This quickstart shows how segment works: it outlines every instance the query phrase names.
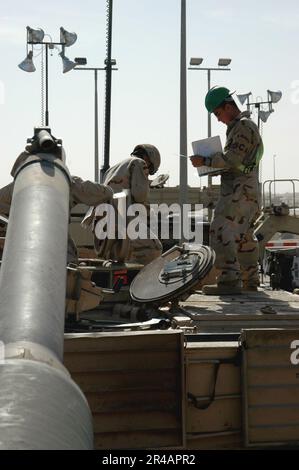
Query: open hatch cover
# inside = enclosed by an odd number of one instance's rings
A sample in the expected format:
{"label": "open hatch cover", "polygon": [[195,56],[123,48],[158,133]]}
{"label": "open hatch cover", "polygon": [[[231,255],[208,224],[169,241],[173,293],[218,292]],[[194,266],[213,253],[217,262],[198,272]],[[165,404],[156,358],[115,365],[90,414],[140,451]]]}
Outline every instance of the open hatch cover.
{"label": "open hatch cover", "polygon": [[178,299],[187,292],[209,273],[215,261],[215,252],[208,246],[184,243],[182,247],[176,246],[172,248],[161,256],[153,261],[142,269],[133,280],[130,287],[130,293],[133,300],[142,303],[158,303],[162,305],[166,302]]}

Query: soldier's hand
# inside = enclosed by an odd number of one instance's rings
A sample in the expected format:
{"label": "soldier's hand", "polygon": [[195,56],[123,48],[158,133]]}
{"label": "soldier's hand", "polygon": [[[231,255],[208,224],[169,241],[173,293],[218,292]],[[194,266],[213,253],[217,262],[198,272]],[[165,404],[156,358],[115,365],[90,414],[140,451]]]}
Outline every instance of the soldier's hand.
{"label": "soldier's hand", "polygon": [[191,162],[194,167],[200,167],[204,165],[204,160],[206,160],[202,157],[198,155],[194,155],[190,157]]}

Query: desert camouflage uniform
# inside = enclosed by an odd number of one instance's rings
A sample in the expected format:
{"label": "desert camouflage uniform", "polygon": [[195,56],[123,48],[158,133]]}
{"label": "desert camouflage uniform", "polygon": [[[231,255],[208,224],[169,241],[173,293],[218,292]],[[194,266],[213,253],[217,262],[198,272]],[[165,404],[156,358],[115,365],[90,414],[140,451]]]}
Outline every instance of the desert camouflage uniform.
{"label": "desert camouflage uniform", "polygon": [[[84,181],[80,178],[76,176],[71,176],[70,199],[70,208],[74,207],[76,204],[80,203],[88,205],[97,205],[111,200],[113,195],[112,189],[107,186],[89,181]],[[0,213],[8,216],[10,208],[13,192],[14,183],[13,182],[8,185],[0,189]],[[77,263],[77,248],[69,233],[68,244],[68,250],[67,259],[68,263]],[[11,171],[12,178],[16,176],[18,168],[32,156],[29,152],[22,152],[15,162]],[[33,155],[35,159],[38,155]]]}
{"label": "desert camouflage uniform", "polygon": [[256,152],[263,152],[263,144],[257,127],[253,121],[249,119],[249,112],[243,112],[234,120],[228,124],[227,133],[227,139],[223,154],[217,153],[211,158],[211,167],[228,169],[221,176],[220,197],[215,208],[214,217],[210,228],[211,244],[216,253],[216,268],[220,270],[217,283],[237,283],[241,280],[250,287],[259,285],[258,266],[258,244],[253,235],[253,225],[259,213],[260,205],[258,174],[258,167],[249,168],[247,172],[242,171],[242,165],[247,166],[255,162]]}
{"label": "desert camouflage uniform", "polygon": [[11,183],[2,188],[0,188],[0,214],[4,215],[8,215],[9,213],[12,198],[13,188],[13,183]]}
{"label": "desert camouflage uniform", "polygon": [[[120,192],[126,189],[130,190],[130,203],[134,204],[139,203],[144,205],[149,215],[149,182],[147,174],[147,166],[144,160],[132,155],[109,169],[105,176],[104,184],[109,186],[113,189],[114,193]],[[143,239],[129,240],[128,238],[124,240],[111,240],[107,239],[103,240],[98,240],[95,236],[95,248],[100,258],[129,262],[135,262],[143,264],[147,264],[162,254],[162,245],[155,235],[147,228],[148,239]]]}

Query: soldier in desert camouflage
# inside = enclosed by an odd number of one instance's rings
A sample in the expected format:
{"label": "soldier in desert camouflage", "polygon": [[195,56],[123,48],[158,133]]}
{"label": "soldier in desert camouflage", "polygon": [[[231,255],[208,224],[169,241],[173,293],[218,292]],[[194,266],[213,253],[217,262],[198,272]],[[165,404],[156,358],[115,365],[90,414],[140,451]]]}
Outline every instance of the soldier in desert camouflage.
{"label": "soldier in desert camouflage", "polygon": [[[97,287],[91,280],[91,271],[81,271],[77,266],[79,261],[76,245],[69,232],[66,258],[66,262],[69,266],[67,272],[66,309],[66,313],[79,315],[81,311],[88,310],[97,306],[103,297],[101,288]],[[113,191],[110,187],[87,180],[83,180],[79,177],[75,176],[71,176],[70,185],[70,209],[79,203],[90,205],[96,205],[102,203],[111,202],[113,195]],[[11,171],[11,177],[16,178],[19,167],[28,161],[33,158],[47,159],[46,154],[40,154],[34,144],[26,147],[26,150],[19,155],[15,162]],[[12,202],[14,182],[0,189],[0,214],[9,215],[10,207]],[[65,160],[64,151],[62,147],[57,147],[52,152],[58,159]],[[0,257],[1,259],[3,246],[2,240],[0,240]]]}
{"label": "soldier in desert camouflage", "polygon": [[216,253],[216,267],[220,272],[217,278],[217,285],[203,286],[203,293],[209,295],[238,294],[245,290],[256,290],[259,284],[258,267],[258,244],[253,235],[253,226],[259,212],[259,198],[258,165],[263,153],[263,143],[256,124],[249,118],[250,112],[241,112],[233,99],[229,90],[224,87],[213,87],[206,96],[205,104],[208,111],[213,112],[219,121],[227,125],[227,139],[223,153],[217,153],[208,159],[196,156],[191,157],[192,164],[197,167],[205,165],[225,170],[221,174],[221,180],[220,197],[215,208],[214,217],[210,228],[211,244]]}
{"label": "soldier in desert camouflage", "polygon": [[[80,177],[72,176],[71,178],[70,193],[70,208],[71,208],[80,203],[88,205],[94,205],[111,201],[113,196],[113,191],[110,187],[87,180],[83,181]],[[0,189],[0,214],[8,216],[11,204],[13,193],[14,182],[11,183]],[[28,145],[25,151],[20,154],[13,165],[11,172],[11,176],[15,178],[19,167],[25,163],[34,154],[36,158],[36,150],[33,145]],[[67,262],[77,264],[78,260],[76,246],[69,233],[68,246]],[[64,150],[60,148],[53,150],[59,159],[63,159]]]}
{"label": "soldier in desert camouflage", "polygon": [[[158,169],[160,165],[160,154],[158,150],[155,146],[148,144],[141,144],[136,146],[130,156],[119,163],[110,168],[105,175],[104,184],[112,188],[115,194],[124,190],[129,190],[129,203],[133,204],[138,203],[145,206],[149,216],[149,196],[150,186],[149,175],[153,175]],[[124,262],[134,262],[146,264],[161,255],[162,251],[162,246],[159,240],[147,228],[147,239],[138,238],[134,240],[127,239],[111,239],[107,238],[103,240],[94,239],[96,252],[100,258]],[[83,222],[83,226],[90,225],[95,226],[97,220],[94,210],[88,212]]]}

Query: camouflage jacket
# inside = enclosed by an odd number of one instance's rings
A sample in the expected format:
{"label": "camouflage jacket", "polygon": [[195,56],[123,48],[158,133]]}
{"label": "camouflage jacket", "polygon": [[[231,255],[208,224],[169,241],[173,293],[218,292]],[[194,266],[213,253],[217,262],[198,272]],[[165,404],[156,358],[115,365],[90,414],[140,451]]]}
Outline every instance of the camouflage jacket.
{"label": "camouflage jacket", "polygon": [[[111,200],[113,196],[113,190],[109,187],[105,185],[92,182],[88,180],[83,181],[80,177],[75,176],[71,176],[70,195],[70,206],[73,207],[77,204],[80,203],[88,205],[97,205]],[[8,215],[12,198],[14,182],[0,189],[0,212]],[[14,178],[19,167],[19,166],[26,162],[31,156],[29,152],[24,152],[19,155],[12,168],[11,174]]]}
{"label": "camouflage jacket", "polygon": [[149,180],[147,174],[147,165],[143,159],[136,157],[129,157],[110,168],[105,175],[104,183],[112,188],[114,192],[119,192],[125,189],[130,189],[132,201],[134,203],[141,203],[146,204],[148,201],[150,188],[149,187]]}
{"label": "camouflage jacket", "polygon": [[[250,168],[250,165],[255,163],[256,157],[258,152],[263,152],[263,143],[256,124],[249,118],[250,114],[246,111],[239,114],[236,119],[229,123],[227,129],[227,138],[223,153],[216,153],[211,160],[211,166],[217,168],[222,168],[226,170],[221,176],[221,196],[236,195],[246,192],[250,198],[258,199],[258,166]],[[243,171],[244,167],[250,169],[247,173]]]}

